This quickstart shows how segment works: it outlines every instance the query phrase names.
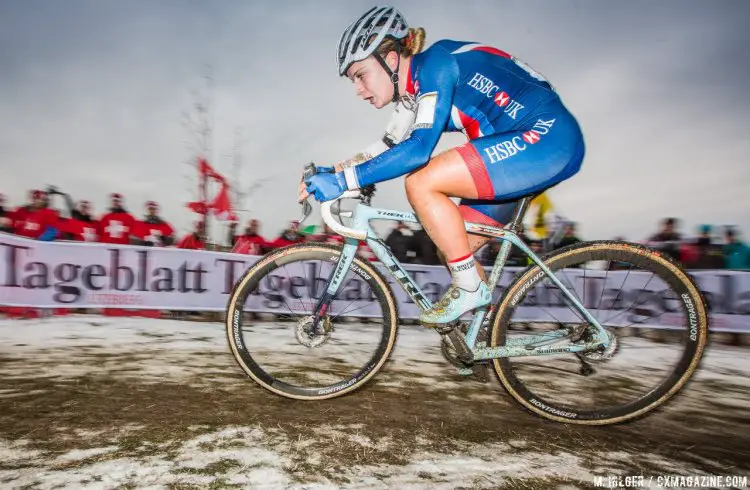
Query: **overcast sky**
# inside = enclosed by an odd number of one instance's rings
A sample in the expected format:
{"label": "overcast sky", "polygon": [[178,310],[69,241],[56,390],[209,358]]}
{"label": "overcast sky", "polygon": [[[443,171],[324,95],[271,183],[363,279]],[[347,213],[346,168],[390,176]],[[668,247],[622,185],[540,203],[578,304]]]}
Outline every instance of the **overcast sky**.
{"label": "overcast sky", "polygon": [[[343,29],[370,6],[371,2],[171,1],[0,0],[0,189],[14,205],[23,203],[27,190],[54,183],[76,198],[90,199],[100,214],[111,191],[122,192],[131,211],[140,216],[146,199],[161,202],[163,216],[184,233],[196,218],[185,207],[194,173],[185,163],[192,155],[195,138],[183,124],[182,112],[191,112],[195,92],[205,86],[206,65],[210,65],[213,82],[210,95],[214,133],[212,161],[219,172],[230,173],[235,132],[241,130],[242,182],[246,187],[263,180],[247,202],[242,218],[259,217],[265,235],[275,235],[287,220],[297,217],[296,190],[301,167],[310,160],[323,164],[344,159],[381,136],[392,108],[378,111],[356,98],[350,81],[337,77],[334,48]],[[561,213],[579,222],[583,238],[609,238],[619,234],[638,241],[656,230],[658,219],[672,214],[685,220],[683,229],[691,234],[699,223],[736,224],[750,235],[750,29],[750,2],[739,0],[607,0],[495,0],[402,2],[397,4],[411,25],[426,28],[428,45],[442,38],[483,42],[511,52],[547,76],[582,126],[588,150],[581,172],[550,192]],[[401,178],[379,186],[376,206],[408,210]],[[464,142],[462,135],[447,135],[438,146],[440,150]]]}

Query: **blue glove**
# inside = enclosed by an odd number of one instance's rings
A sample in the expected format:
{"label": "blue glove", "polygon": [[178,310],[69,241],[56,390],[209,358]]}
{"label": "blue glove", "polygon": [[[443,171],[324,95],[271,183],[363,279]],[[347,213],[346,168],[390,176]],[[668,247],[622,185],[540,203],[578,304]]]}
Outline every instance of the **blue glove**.
{"label": "blue glove", "polygon": [[343,172],[338,173],[320,173],[305,179],[306,188],[307,192],[314,196],[315,199],[321,202],[332,200],[342,195],[347,190],[347,186]]}

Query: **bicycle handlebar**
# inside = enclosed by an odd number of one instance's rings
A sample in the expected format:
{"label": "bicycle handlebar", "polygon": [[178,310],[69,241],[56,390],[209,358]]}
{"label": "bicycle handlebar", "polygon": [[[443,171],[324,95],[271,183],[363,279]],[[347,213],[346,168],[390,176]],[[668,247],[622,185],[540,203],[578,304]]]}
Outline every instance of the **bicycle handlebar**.
{"label": "bicycle handlebar", "polygon": [[365,240],[367,235],[366,231],[346,227],[335,218],[331,207],[343,199],[354,199],[359,198],[361,194],[360,190],[350,190],[344,192],[339,198],[329,201],[327,201],[321,204],[321,214],[325,223],[333,231],[341,236],[348,237],[359,240]]}
{"label": "bicycle handlebar", "polygon": [[[346,227],[333,216],[338,213],[333,213],[332,206],[343,199],[356,199],[361,197],[362,191],[358,189],[346,191],[339,197],[321,204],[321,213],[324,223],[333,231],[341,236],[353,238],[359,240],[365,240],[367,235],[366,231],[359,230]],[[304,167],[303,176],[303,181],[317,173],[317,169],[314,163],[311,162]],[[312,209],[308,198],[301,203],[303,207],[303,217],[300,224],[311,214]]]}

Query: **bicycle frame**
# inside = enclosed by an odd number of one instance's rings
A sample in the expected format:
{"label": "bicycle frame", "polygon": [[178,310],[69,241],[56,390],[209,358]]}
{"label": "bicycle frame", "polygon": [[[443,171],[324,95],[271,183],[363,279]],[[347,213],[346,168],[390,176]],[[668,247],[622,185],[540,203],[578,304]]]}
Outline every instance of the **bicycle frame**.
{"label": "bicycle frame", "polygon": [[[568,328],[520,339],[510,339],[503,347],[477,347],[476,341],[480,328],[488,313],[488,308],[479,309],[474,314],[464,340],[468,348],[473,352],[475,361],[505,357],[532,356],[579,352],[609,345],[609,336],[597,321],[541,260],[519,237],[514,230],[522,218],[529,201],[524,197],[511,222],[504,229],[465,221],[466,232],[502,240],[501,247],[489,278],[489,289],[494,292],[513,244],[521,249],[562,292],[588,322],[599,331],[592,341],[586,344],[579,343],[557,348],[545,348],[544,344],[548,344],[563,339],[571,334]],[[383,220],[418,223],[417,217],[412,213],[374,208],[359,202],[354,211],[342,212],[332,209],[342,199],[361,197],[359,191],[348,191],[337,200],[323,203],[321,211],[325,223],[335,232],[345,237],[345,242],[339,262],[332,272],[327,289],[316,308],[319,315],[324,314],[328,304],[334,297],[352,263],[360,241],[365,241],[390,275],[394,278],[420,309],[425,310],[431,308],[432,304],[382,240],[371,227],[370,221]],[[351,227],[346,227],[334,218],[334,214],[351,218]]]}

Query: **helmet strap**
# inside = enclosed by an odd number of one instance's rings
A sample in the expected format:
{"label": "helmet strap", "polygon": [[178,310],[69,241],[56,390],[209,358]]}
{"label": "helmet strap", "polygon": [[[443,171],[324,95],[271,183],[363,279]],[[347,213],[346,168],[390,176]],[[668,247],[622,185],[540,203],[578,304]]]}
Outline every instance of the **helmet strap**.
{"label": "helmet strap", "polygon": [[383,68],[389,76],[394,87],[394,93],[392,98],[392,102],[397,102],[400,97],[398,85],[399,81],[400,56],[401,52],[401,46],[400,43],[396,43],[397,65],[395,71],[390,69],[385,61],[376,51],[373,55]]}

